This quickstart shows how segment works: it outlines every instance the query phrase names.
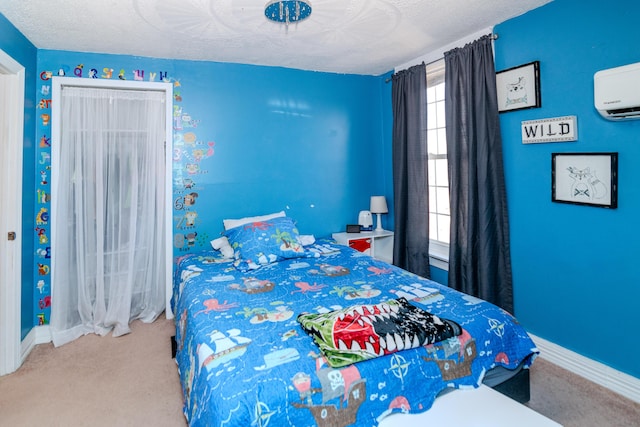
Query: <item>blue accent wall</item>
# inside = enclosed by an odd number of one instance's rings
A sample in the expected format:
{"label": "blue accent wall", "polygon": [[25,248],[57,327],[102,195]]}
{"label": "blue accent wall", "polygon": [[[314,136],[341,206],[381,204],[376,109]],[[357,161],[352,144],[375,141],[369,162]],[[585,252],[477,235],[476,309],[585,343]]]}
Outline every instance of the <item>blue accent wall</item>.
{"label": "blue accent wall", "polygon": [[[37,49],[0,13],[0,49],[10,56],[25,68],[25,85],[23,147],[23,175],[22,179],[23,193],[30,194],[34,186],[35,167],[34,163],[35,149],[34,139],[35,135],[35,90]],[[34,312],[31,306],[35,291],[32,276],[34,261],[34,243],[33,239],[34,217],[34,201],[29,197],[24,197],[22,205],[22,264],[21,269],[22,273],[21,294],[22,307],[21,316],[21,338],[23,339],[33,327]]]}
{"label": "blue accent wall", "polygon": [[[640,186],[636,167],[640,159],[640,121],[612,122],[600,117],[593,105],[593,75],[597,71],[640,61],[638,22],[640,3],[631,1],[613,3],[596,0],[556,0],[547,5],[498,25],[494,30],[500,37],[495,43],[496,70],[501,70],[536,60],[540,61],[541,108],[501,113],[501,119],[511,232],[511,244],[516,316],[529,331],[538,336],[636,377],[640,377],[640,366],[636,356],[640,350],[636,332],[638,325],[638,302],[640,298],[640,269],[636,266],[640,236],[637,217],[640,210]],[[551,202],[551,155],[555,152],[619,152],[619,176],[618,209],[611,209],[555,203]],[[577,115],[578,142],[523,145],[521,141],[521,121],[566,116]]]}
{"label": "blue accent wall", "polygon": [[[38,89],[51,85],[51,77],[60,75],[83,78],[167,81],[174,85],[173,120],[173,187],[174,255],[211,248],[209,241],[218,237],[223,229],[222,219],[257,215],[283,210],[296,220],[301,233],[323,237],[345,229],[345,224],[356,222],[358,211],[368,208],[370,195],[386,193],[385,158],[379,154],[383,143],[383,111],[381,90],[387,90],[381,77],[312,72],[282,68],[208,62],[165,60],[127,56],[44,50],[38,52]],[[50,191],[47,179],[42,179],[39,170],[36,174],[37,211],[47,213],[50,203],[38,196]],[[37,298],[33,303],[39,322],[48,323],[50,310],[46,303]],[[39,120],[37,126],[37,138],[43,142],[50,136],[50,125]],[[49,289],[47,269],[36,264],[34,274],[36,281],[45,280],[45,289]],[[51,150],[44,142],[39,149],[38,159]],[[49,223],[42,223],[43,233],[49,234]],[[50,111],[50,100],[43,103],[43,111]]]}

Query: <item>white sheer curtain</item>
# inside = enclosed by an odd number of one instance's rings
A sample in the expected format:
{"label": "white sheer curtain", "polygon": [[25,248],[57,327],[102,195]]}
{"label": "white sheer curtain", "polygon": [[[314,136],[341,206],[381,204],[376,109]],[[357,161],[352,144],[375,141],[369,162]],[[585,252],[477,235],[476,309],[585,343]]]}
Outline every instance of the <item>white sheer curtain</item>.
{"label": "white sheer curtain", "polygon": [[164,252],[164,186],[165,96],[163,92],[76,87],[64,86],[61,93],[61,137],[59,149],[59,163],[53,172],[59,175],[51,194],[56,202],[51,213],[52,229],[52,298],[51,329],[54,346],[60,346],[88,333],[106,334],[113,330],[113,337],[129,333],[129,321],[136,319],[151,323],[161,314],[165,307]]}

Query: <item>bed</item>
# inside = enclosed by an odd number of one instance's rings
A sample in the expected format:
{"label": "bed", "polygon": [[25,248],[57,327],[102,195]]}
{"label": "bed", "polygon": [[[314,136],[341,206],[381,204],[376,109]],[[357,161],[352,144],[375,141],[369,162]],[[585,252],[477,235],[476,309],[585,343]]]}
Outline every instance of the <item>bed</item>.
{"label": "bed", "polygon": [[[306,247],[292,222],[277,218],[241,224],[224,232],[234,250],[234,258],[228,259],[215,250],[185,255],[177,259],[173,289],[172,307],[176,317],[176,359],[183,391],[185,416],[190,426],[374,426],[391,413],[419,413],[429,409],[438,395],[449,390],[478,387],[496,372],[503,376],[499,381],[528,369],[538,352],[529,336],[509,313],[491,304],[408,272],[328,239],[321,239]],[[417,342],[396,333],[380,333],[380,325],[388,320],[388,309],[399,301],[410,304],[411,308],[433,315],[439,325],[448,322],[461,328],[452,335]],[[345,321],[345,313],[364,316],[357,322],[378,334],[368,344],[357,339],[336,338],[336,349],[367,356],[336,363],[304,321],[309,318]],[[265,241],[278,243],[274,249],[265,250]]]}

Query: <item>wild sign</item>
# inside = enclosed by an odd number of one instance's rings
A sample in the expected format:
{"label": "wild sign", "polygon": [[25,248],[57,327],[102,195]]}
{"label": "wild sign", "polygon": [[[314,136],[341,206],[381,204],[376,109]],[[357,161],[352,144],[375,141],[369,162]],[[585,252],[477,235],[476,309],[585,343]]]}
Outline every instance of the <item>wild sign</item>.
{"label": "wild sign", "polygon": [[554,118],[526,121],[522,121],[522,140],[523,144],[553,142],[568,142],[577,140],[577,135],[576,116],[566,116]]}

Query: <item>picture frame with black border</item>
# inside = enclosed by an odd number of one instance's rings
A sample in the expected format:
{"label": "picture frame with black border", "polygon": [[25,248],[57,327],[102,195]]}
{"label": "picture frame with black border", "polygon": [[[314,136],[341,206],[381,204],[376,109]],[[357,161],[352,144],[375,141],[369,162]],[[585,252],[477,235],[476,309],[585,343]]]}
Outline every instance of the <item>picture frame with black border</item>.
{"label": "picture frame with black border", "polygon": [[591,153],[552,153],[551,171],[552,175],[552,201],[555,202],[615,209],[618,205],[618,152],[593,152]]}
{"label": "picture frame with black border", "polygon": [[496,84],[498,107],[499,114],[500,113],[541,107],[540,80],[540,64],[538,60],[532,62],[496,72]]}

